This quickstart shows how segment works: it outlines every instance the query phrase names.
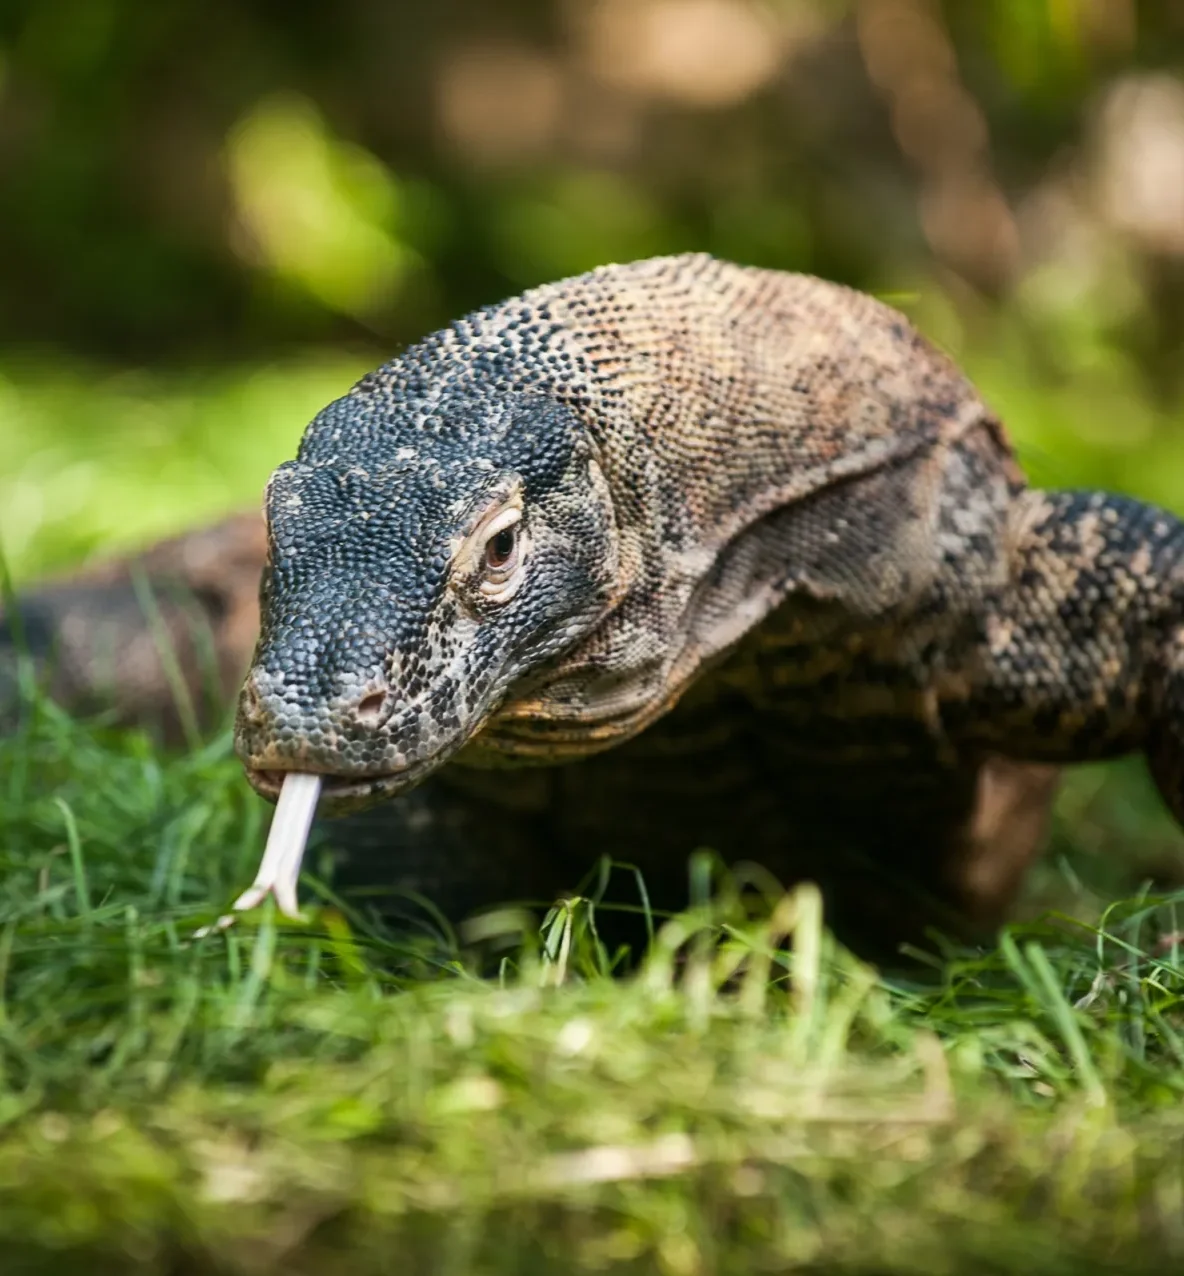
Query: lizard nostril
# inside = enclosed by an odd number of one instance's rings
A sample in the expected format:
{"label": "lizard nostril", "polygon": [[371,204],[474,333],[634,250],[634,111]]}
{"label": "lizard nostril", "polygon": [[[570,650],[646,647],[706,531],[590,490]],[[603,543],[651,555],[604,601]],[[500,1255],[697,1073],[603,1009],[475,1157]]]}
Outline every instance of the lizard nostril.
{"label": "lizard nostril", "polygon": [[360,700],[355,710],[357,719],[367,726],[376,725],[380,719],[386,702],[386,693],[381,691],[368,694]]}

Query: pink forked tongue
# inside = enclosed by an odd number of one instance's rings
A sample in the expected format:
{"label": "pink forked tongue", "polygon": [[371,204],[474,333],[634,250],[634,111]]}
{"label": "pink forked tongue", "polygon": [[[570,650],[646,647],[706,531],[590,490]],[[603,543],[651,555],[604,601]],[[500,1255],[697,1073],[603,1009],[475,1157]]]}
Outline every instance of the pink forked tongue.
{"label": "pink forked tongue", "polygon": [[[287,772],[283,781],[261,863],[254,882],[233,904],[234,911],[239,912],[255,908],[270,894],[274,896],[280,912],[289,917],[299,919],[297,884],[309,832],[322,786],[323,776],[311,773]],[[234,921],[233,915],[222,916],[212,927],[202,927],[197,936],[224,929]]]}

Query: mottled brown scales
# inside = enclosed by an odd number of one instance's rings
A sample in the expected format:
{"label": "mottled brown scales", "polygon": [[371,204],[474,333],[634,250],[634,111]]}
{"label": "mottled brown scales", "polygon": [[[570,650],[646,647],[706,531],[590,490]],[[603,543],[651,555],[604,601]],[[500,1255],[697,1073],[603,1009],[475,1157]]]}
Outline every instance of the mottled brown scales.
{"label": "mottled brown scales", "polygon": [[[1183,525],[1165,512],[1103,493],[1028,490],[1002,428],[964,376],[894,311],[869,297],[814,279],[686,256],[602,268],[474,314],[403,353],[320,414],[267,490],[269,563],[253,524],[234,522],[152,550],[143,565],[159,596],[187,583],[214,637],[219,676],[246,665],[246,635],[254,631],[254,578],[263,570],[262,631],[239,707],[237,745],[255,787],[273,797],[286,769],[321,771],[331,810],[395,797],[328,830],[386,881],[432,895],[455,914],[508,898],[547,899],[572,886],[603,852],[641,868],[660,905],[683,901],[687,853],[710,845],[732,864],[751,859],[780,879],[820,879],[843,935],[866,949],[917,936],[924,924],[992,926],[1005,914],[1041,841],[1058,765],[1141,750],[1176,817],[1184,816]],[[133,717],[162,712],[169,698],[123,567],[29,596],[26,611],[43,647],[59,645],[58,692],[76,701],[109,686]],[[102,673],[96,650],[113,642],[128,658]],[[166,625],[185,632],[183,607],[165,603]]]}

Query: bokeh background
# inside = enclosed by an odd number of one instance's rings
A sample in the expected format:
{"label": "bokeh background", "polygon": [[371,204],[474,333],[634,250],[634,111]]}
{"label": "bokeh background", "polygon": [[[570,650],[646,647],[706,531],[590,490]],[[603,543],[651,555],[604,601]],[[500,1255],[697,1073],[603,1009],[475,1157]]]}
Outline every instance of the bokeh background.
{"label": "bokeh background", "polygon": [[[1184,509],[1184,0],[369,0],[0,0],[0,543],[21,582],[251,503],[315,409],[405,342],[474,306],[599,263],[694,248],[757,264],[816,272],[876,292],[900,306],[965,365],[1012,428],[1031,476],[1042,484],[1100,484]],[[1107,800],[1105,822],[1087,818],[1105,783],[1081,782],[1066,799],[1077,842],[1125,836],[1156,804]]]}

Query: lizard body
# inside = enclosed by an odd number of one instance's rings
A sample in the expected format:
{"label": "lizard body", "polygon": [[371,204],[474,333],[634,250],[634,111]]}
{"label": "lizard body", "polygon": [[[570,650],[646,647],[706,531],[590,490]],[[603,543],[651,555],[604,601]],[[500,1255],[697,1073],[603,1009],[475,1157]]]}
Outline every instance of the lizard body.
{"label": "lizard body", "polygon": [[[600,850],[630,859],[670,882],[698,843],[765,864],[781,876],[828,876],[856,925],[884,872],[910,880],[955,913],[988,924],[999,919],[1038,844],[1057,765],[1142,749],[1174,815],[1184,816],[1184,767],[1180,745],[1184,528],[1172,515],[1120,497],[1028,489],[1001,426],[960,371],[888,306],[834,284],[691,255],[603,268],[477,312],[404,352],[321,413],[269,484],[260,638],[240,700],[236,744],[254,787],[271,798],[289,769],[324,773],[327,805],[339,811],[423,789],[353,823],[363,843],[414,845],[413,814],[449,850],[432,869],[463,886],[463,903],[559,890]],[[905,914],[885,892],[876,925],[908,932]]]}

